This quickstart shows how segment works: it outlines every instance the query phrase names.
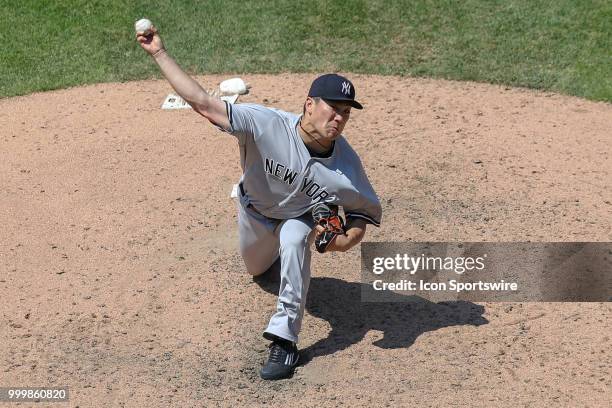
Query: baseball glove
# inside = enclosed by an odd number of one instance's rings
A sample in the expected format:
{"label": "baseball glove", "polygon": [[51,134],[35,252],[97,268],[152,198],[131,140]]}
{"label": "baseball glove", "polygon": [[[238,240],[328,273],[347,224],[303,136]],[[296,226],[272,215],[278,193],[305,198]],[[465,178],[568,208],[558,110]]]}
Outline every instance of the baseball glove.
{"label": "baseball glove", "polygon": [[313,219],[316,224],[325,228],[325,231],[318,235],[315,239],[315,247],[318,252],[323,253],[327,250],[328,246],[333,242],[338,235],[345,233],[345,226],[344,221],[338,213],[338,206],[320,203],[313,207],[312,212]]}

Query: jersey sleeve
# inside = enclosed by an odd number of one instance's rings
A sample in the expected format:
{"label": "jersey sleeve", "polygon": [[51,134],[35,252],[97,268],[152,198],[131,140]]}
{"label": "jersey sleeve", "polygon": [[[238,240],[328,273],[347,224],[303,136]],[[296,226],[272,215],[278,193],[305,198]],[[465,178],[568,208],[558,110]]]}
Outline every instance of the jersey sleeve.
{"label": "jersey sleeve", "polygon": [[348,222],[351,219],[360,219],[377,227],[380,226],[382,215],[382,208],[379,200],[364,170],[360,160],[355,153],[354,160],[356,171],[356,176],[352,180],[353,185],[359,194],[354,201],[343,206],[344,212]]}
{"label": "jersey sleeve", "polygon": [[275,119],[278,115],[271,109],[260,105],[252,104],[231,104],[226,102],[228,118],[230,123],[229,129],[223,129],[237,138],[240,144],[245,144],[248,138],[256,138],[270,121]]}

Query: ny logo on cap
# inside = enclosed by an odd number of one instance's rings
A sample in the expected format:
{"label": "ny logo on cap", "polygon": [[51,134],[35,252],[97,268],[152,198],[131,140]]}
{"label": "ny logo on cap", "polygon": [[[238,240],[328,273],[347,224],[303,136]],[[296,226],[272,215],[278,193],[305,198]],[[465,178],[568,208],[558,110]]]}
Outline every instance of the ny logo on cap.
{"label": "ny logo on cap", "polygon": [[342,81],[342,92],[347,95],[350,95],[351,86],[349,82],[344,81],[343,83]]}

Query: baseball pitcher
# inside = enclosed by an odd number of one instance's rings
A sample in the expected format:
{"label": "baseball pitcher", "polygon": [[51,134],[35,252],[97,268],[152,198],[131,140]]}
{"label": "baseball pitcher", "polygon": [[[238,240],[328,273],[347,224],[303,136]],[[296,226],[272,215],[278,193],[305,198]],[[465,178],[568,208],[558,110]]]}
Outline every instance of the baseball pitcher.
{"label": "baseball pitcher", "polygon": [[[254,104],[230,104],[212,97],[176,63],[166,50],[155,26],[149,30],[137,32],[136,38],[142,47],[153,59],[176,92],[191,105],[193,109],[221,130],[234,136],[240,146],[240,161],[243,172],[239,184],[238,225],[240,251],[248,273],[254,276],[263,274],[280,258],[280,286],[277,308],[262,336],[271,341],[269,357],[260,371],[261,378],[272,380],[291,376],[299,358],[297,346],[310,279],[311,244],[320,252],[345,251],[359,243],[364,237],[367,223],[379,226],[382,213],[381,206],[356,153],[342,134],[353,109],[362,109],[362,105],[355,100],[355,88],[347,78],[334,74],[323,75],[313,80],[300,115]],[[338,208],[343,208],[346,223],[339,213]]]}

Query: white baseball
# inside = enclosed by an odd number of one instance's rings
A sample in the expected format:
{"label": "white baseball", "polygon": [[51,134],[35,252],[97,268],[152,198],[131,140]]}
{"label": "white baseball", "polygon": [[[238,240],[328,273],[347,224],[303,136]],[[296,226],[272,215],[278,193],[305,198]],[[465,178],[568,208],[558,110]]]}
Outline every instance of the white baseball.
{"label": "white baseball", "polygon": [[151,33],[152,23],[151,21],[145,18],[136,21],[135,26],[135,30],[137,33],[142,32],[145,36],[150,34]]}

